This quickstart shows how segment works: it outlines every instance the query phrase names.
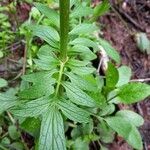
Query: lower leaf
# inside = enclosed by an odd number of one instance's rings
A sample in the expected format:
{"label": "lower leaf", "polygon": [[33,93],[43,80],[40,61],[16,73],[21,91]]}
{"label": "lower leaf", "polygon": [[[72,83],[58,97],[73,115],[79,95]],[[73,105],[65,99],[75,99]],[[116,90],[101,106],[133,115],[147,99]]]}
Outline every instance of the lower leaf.
{"label": "lower leaf", "polygon": [[46,114],[43,115],[43,117],[41,127],[39,143],[39,150],[66,150],[65,141],[64,130],[64,126],[62,117],[59,111],[59,110],[54,107],[51,107]]}

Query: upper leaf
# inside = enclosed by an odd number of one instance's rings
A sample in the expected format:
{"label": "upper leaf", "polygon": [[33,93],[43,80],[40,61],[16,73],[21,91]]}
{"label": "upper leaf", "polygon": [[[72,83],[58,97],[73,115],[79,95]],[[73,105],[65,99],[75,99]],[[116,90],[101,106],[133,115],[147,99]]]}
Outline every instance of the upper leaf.
{"label": "upper leaf", "polygon": [[39,145],[39,150],[66,150],[65,140],[64,131],[64,126],[62,117],[60,113],[56,108],[52,106],[43,116],[42,121],[40,134]]}
{"label": "upper leaf", "polygon": [[79,6],[75,8],[72,12],[70,16],[72,17],[70,18],[78,18],[88,16],[92,14],[93,14],[93,12],[92,8],[85,6],[79,5]]}
{"label": "upper leaf", "polygon": [[69,48],[68,55],[70,54],[71,55],[75,54],[76,55],[80,55],[80,57],[84,60],[93,60],[97,58],[97,56],[86,46],[81,45],[77,45],[73,46],[70,50]]}
{"label": "upper leaf", "polygon": [[60,101],[59,100],[58,105],[59,107],[65,116],[71,120],[76,121],[74,122],[86,123],[90,120],[89,119],[90,114],[86,111],[85,110],[78,107],[69,100],[66,100],[64,99]]}
{"label": "upper leaf", "polygon": [[31,25],[30,24],[29,29],[32,30],[32,34],[35,36],[37,36],[44,40],[45,41],[51,46],[55,48],[59,48],[59,44],[58,43],[60,38],[58,32],[53,28],[49,26],[39,25]]}
{"label": "upper leaf", "polygon": [[63,85],[65,87],[67,95],[72,102],[77,104],[90,107],[94,107],[95,105],[95,103],[93,99],[79,88],[73,84],[69,82],[64,82]]}
{"label": "upper leaf", "polygon": [[82,23],[84,24],[80,24],[75,27],[69,34],[71,35],[76,34],[76,35],[85,34],[93,33],[94,31],[98,30],[98,27],[96,25],[92,24]]}
{"label": "upper leaf", "polygon": [[108,13],[109,7],[110,9],[110,4],[108,0],[105,0],[101,2],[94,8],[94,12],[93,16],[96,20],[97,18],[98,17],[104,15],[107,11]]}
{"label": "upper leaf", "polygon": [[79,38],[81,37],[77,38],[69,43],[69,44],[74,45],[81,45],[89,47],[94,49],[94,51],[98,51],[99,50],[98,45],[98,44],[91,40],[87,38]]}
{"label": "upper leaf", "polygon": [[54,10],[43,4],[39,3],[34,3],[34,4],[40,12],[46,16],[48,19],[49,17],[49,21],[54,25],[58,27],[59,27],[59,14]]}
{"label": "upper leaf", "polygon": [[50,70],[56,68],[59,63],[59,60],[58,60],[56,55],[55,55],[53,51],[57,50],[56,51],[58,50],[56,49],[55,49],[47,45],[45,45],[41,47],[38,52],[37,55],[39,59],[34,59],[34,61],[38,67],[44,70]]}
{"label": "upper leaf", "polygon": [[142,83],[130,83],[125,85],[124,85],[119,88],[118,95],[119,101],[124,103],[129,104],[137,102],[144,99],[149,96],[150,96],[150,85]]}

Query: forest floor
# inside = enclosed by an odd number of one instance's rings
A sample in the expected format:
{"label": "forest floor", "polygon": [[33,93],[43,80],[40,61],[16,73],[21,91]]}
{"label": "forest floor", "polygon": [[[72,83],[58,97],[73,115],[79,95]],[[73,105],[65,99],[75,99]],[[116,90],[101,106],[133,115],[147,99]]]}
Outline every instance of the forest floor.
{"label": "forest floor", "polygon": [[[119,5],[115,4],[115,1],[111,4],[113,8],[112,12],[111,12],[104,16],[100,19],[100,24],[104,25],[103,26],[102,30],[104,38],[110,42],[119,52],[121,56],[122,64],[125,65],[130,66],[132,70],[133,74],[132,79],[142,79],[149,80],[150,76],[150,56],[145,53],[141,52],[138,48],[135,39],[135,34],[141,32],[145,32],[149,38],[150,36],[150,0],[149,2],[145,0],[142,1],[138,0],[134,0],[132,1],[127,1],[130,3],[125,3],[125,2]],[[127,106],[129,107],[143,116],[145,120],[144,124],[140,129],[143,138],[144,146],[145,150],[150,150],[150,102],[148,99],[132,106]],[[110,150],[130,150],[131,148],[119,138],[110,146]],[[128,107],[126,106],[119,106],[122,107]],[[129,17],[124,17],[127,16]]]}

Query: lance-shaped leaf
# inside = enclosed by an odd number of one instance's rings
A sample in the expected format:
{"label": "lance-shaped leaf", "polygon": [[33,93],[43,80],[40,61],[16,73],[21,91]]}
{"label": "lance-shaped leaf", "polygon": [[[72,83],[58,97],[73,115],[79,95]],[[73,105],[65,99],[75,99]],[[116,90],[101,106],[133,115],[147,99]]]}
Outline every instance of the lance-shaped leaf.
{"label": "lance-shaped leaf", "polygon": [[117,89],[119,90],[117,96],[118,94],[117,98],[118,98],[120,102],[127,104],[130,104],[141,101],[142,100],[143,100],[149,96],[150,96],[150,85],[143,83],[136,83],[132,82],[132,83],[127,84],[120,87]]}
{"label": "lance-shaped leaf", "polygon": [[78,67],[82,67],[87,65],[91,63],[88,61],[82,61],[75,59],[70,59],[67,63],[68,66],[70,67],[74,66]]}
{"label": "lance-shaped leaf", "polygon": [[84,76],[80,76],[72,73],[70,72],[66,73],[67,77],[68,76],[72,83],[79,87],[80,89],[88,91],[93,91],[94,92],[95,91],[96,93],[97,89],[97,86],[95,78],[91,75]]}
{"label": "lance-shaped leaf", "polygon": [[109,1],[107,0],[105,0],[101,2],[94,8],[94,12],[93,17],[95,21],[98,17],[99,17],[103,15],[109,11],[110,5]]}
{"label": "lance-shaped leaf", "polygon": [[88,16],[92,14],[93,14],[93,9],[92,8],[80,5],[79,6],[75,8],[72,12],[70,16],[72,17],[70,18],[78,18]]}
{"label": "lance-shaped leaf", "polygon": [[[18,94],[20,98],[25,99],[34,99],[39,98],[43,96],[47,95],[47,96],[52,94],[54,91],[54,89],[53,84],[55,83],[55,79],[51,78],[52,77],[47,76],[47,78],[42,78],[45,76],[41,77],[43,76],[38,76],[40,77],[37,76],[36,75],[37,79],[34,83],[33,81],[33,85],[26,89],[25,89]],[[35,76],[34,73],[33,76]]]}
{"label": "lance-shaped leaf", "polygon": [[70,50],[69,48],[68,55],[72,56],[73,55],[78,55],[84,60],[93,60],[97,58],[97,56],[86,46],[80,45],[77,45],[73,46]]}
{"label": "lance-shaped leaf", "polygon": [[92,33],[97,30],[98,30],[98,27],[96,25],[92,24],[82,23],[84,24],[80,24],[75,27],[69,34],[72,35],[76,34],[74,35],[88,34]]}
{"label": "lance-shaped leaf", "polygon": [[49,18],[50,23],[58,27],[59,27],[59,15],[56,11],[45,5],[40,3],[34,3],[34,4],[40,12],[46,16],[48,18]]}
{"label": "lance-shaped leaf", "polygon": [[84,92],[79,88],[73,84],[69,82],[64,82],[63,85],[65,87],[68,98],[74,103],[76,103],[76,104],[90,107],[94,107],[95,106],[95,102],[94,99],[92,99],[89,95]]}
{"label": "lance-shaped leaf", "polygon": [[17,116],[24,117],[34,117],[38,116],[43,113],[46,112],[50,105],[51,99],[48,97],[42,97],[40,98],[35,100],[22,102],[22,100],[17,106],[12,109],[11,110],[12,113]]}
{"label": "lance-shaped leaf", "polygon": [[5,111],[10,108],[14,106],[16,103],[17,105],[17,98],[15,96],[11,96],[10,94],[10,96],[5,94],[0,93],[0,114],[4,111]]}
{"label": "lance-shaped leaf", "polygon": [[115,117],[110,117],[105,119],[105,120],[109,126],[121,136],[134,148],[140,150],[142,150],[142,140],[139,132],[132,122],[127,120],[121,116],[113,116]]}
{"label": "lance-shaped leaf", "polygon": [[59,110],[54,107],[50,107],[50,109],[43,115],[41,127],[39,143],[39,150],[66,150],[65,140],[64,131],[64,126],[62,117],[59,111]]}
{"label": "lance-shaped leaf", "polygon": [[97,70],[93,67],[82,67],[72,66],[71,69],[73,73],[80,75],[88,75],[94,72],[95,71]]}
{"label": "lance-shaped leaf", "polygon": [[21,78],[25,81],[34,83],[38,83],[40,79],[41,80],[47,80],[56,72],[58,71],[56,70],[53,70],[49,71],[43,71],[30,74],[23,75]]}
{"label": "lance-shaped leaf", "polygon": [[98,44],[91,40],[87,38],[79,38],[81,37],[77,38],[69,43],[71,45],[81,45],[89,47],[91,47],[95,50],[93,51],[98,51],[99,50],[98,45]]}
{"label": "lance-shaped leaf", "polygon": [[76,122],[85,123],[89,122],[89,118],[90,114],[86,111],[85,110],[80,108],[74,104],[69,100],[62,99],[64,100],[60,100],[58,103],[58,106],[61,110],[65,116],[71,120],[75,121]]}
{"label": "lance-shaped leaf", "polygon": [[37,25],[30,25],[30,27],[28,27],[31,31],[32,29],[32,34],[35,36],[37,36],[44,40],[45,41],[51,46],[57,48],[59,48],[59,44],[58,43],[60,38],[58,32],[53,28],[49,26]]}
{"label": "lance-shaped leaf", "polygon": [[34,61],[38,67],[44,70],[50,70],[56,68],[59,63],[59,62],[56,56],[53,52],[55,49],[47,45],[43,46],[39,49],[39,50],[37,54],[37,55],[39,59],[34,59]]}

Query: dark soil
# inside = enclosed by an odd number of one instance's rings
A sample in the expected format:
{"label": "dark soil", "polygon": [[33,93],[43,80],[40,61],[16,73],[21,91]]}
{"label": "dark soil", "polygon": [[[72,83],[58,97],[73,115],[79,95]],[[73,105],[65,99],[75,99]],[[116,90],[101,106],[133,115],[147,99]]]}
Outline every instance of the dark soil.
{"label": "dark soil", "polygon": [[[147,53],[142,53],[137,47],[134,34],[138,32],[146,32],[149,37],[150,18],[149,21],[150,15],[150,1],[142,0],[144,1],[137,0],[129,1],[125,1],[125,0],[118,4],[115,0],[111,3],[113,8],[118,11],[113,11],[106,15],[100,19],[100,23],[104,26],[102,30],[104,38],[108,40],[118,51],[120,54],[122,58],[122,64],[125,65],[130,66],[133,72],[133,74],[132,78],[135,79],[145,79],[150,78],[150,55],[145,54]],[[145,121],[144,125],[140,129],[142,136],[145,150],[149,150],[150,148],[150,103],[149,99],[139,103],[133,106],[128,106],[135,111],[136,111],[144,117]],[[110,145],[109,149],[112,150],[129,150],[131,149],[123,140],[118,138],[114,143]],[[135,20],[137,24],[131,23],[130,19],[134,20]],[[124,13],[129,15],[129,19],[123,15]],[[126,2],[126,8],[122,8],[125,4]],[[141,7],[141,9],[138,8]]]}

